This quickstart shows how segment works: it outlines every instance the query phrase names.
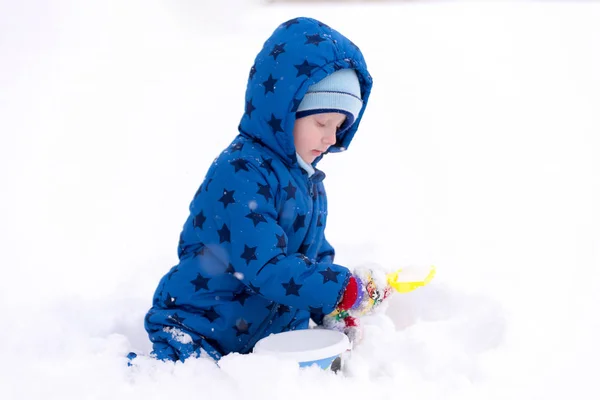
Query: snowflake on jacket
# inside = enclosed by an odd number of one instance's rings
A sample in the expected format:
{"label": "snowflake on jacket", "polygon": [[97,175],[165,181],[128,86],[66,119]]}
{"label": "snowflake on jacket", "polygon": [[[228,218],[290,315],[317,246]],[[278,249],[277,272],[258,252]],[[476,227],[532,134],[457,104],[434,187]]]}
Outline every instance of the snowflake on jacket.
{"label": "snowflake on jacket", "polygon": [[[311,317],[318,322],[335,308],[351,275],[346,267],[334,264],[334,250],[324,236],[327,216],[327,200],[323,184],[324,173],[318,170],[310,176],[299,164],[296,156],[293,133],[296,111],[309,86],[342,69],[354,69],[361,85],[363,106],[355,123],[340,136],[328,152],[347,150],[357,129],[368,100],[372,82],[361,52],[350,40],[321,22],[308,18],[297,18],[280,25],[266,42],[251,68],[247,86],[245,110],[237,137],[214,161],[190,205],[190,213],[181,233],[178,250],[179,262],[160,281],[145,320],[145,327],[153,344],[153,352],[159,359],[180,360],[206,353],[215,359],[232,352],[249,353],[258,340],[272,333],[307,328]],[[316,167],[321,155],[311,165]]]}

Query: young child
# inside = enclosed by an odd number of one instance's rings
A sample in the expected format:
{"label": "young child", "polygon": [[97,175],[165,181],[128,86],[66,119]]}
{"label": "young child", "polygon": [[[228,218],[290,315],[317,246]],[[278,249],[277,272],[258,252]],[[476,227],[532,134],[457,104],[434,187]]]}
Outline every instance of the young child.
{"label": "young child", "polygon": [[145,317],[145,327],[153,344],[153,354],[161,360],[182,360],[207,354],[216,360],[230,352],[249,353],[258,340],[272,333],[308,328],[309,319],[355,336],[359,321],[350,316],[367,314],[388,295],[385,280],[377,279],[368,271],[352,274],[348,268],[334,263],[334,249],[324,237],[327,214],[327,201],[323,183],[325,174],[315,168],[324,155],[347,150],[357,130],[371,91],[372,81],[359,48],[348,39],[321,22],[308,18],[297,18],[281,24],[266,42],[250,71],[245,98],[245,112],[239,126],[239,134],[213,163],[190,205],[190,214],[181,233],[178,250],[179,262],[161,279],[155,293],[152,307]]}

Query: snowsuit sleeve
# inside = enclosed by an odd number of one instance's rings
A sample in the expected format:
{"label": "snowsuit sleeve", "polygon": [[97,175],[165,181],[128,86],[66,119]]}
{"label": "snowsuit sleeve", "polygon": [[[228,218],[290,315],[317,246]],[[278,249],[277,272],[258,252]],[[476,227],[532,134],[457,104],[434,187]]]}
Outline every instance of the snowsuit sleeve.
{"label": "snowsuit sleeve", "polygon": [[[317,256],[317,262],[326,264],[333,263],[335,255],[335,250],[326,238],[324,238],[318,255]],[[321,325],[325,314],[318,309],[311,312],[310,317],[317,325]]]}
{"label": "snowsuit sleeve", "polygon": [[317,262],[324,263],[333,263],[335,255],[335,251],[331,244],[325,239],[324,238],[321,248],[317,257]]}
{"label": "snowsuit sleeve", "polygon": [[[199,201],[191,206],[195,215],[202,215],[203,221],[202,227],[194,229],[213,230],[219,232],[220,246],[225,252],[224,256],[235,276],[253,291],[272,301],[312,312],[316,310],[326,314],[333,311],[341,297],[350,276],[350,271],[345,267],[331,263],[333,256],[333,248],[326,242],[317,262],[313,262],[301,253],[288,253],[288,239],[284,230],[278,222],[278,215],[275,204],[276,193],[280,188],[271,186],[257,165],[253,165],[249,160],[238,159],[229,161],[229,165],[218,165],[207,178],[212,181],[206,194],[211,201],[205,202]],[[205,237],[205,232],[196,232]]]}

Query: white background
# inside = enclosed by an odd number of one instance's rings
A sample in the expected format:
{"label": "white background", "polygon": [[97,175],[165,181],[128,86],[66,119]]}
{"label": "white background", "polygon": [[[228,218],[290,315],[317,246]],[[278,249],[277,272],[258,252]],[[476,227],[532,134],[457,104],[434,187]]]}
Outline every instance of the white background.
{"label": "white background", "polygon": [[[268,5],[237,1],[203,1],[11,2],[0,3],[0,397],[4,399],[159,398],[345,398],[391,396],[419,399],[434,398],[597,399],[600,322],[600,161],[600,23],[600,4],[591,2],[414,2],[338,5]],[[375,82],[371,100],[357,136],[346,153],[327,156],[318,166],[325,171],[330,207],[327,234],[338,253],[336,261],[350,267],[373,262],[389,269],[410,265],[437,265],[438,275],[429,287],[393,299],[386,315],[366,321],[365,342],[354,351],[343,377],[255,356],[226,356],[219,368],[205,359],[173,365],[142,358],[136,368],[127,368],[122,357],[132,349],[143,354],[151,349],[142,322],[159,279],[176,261],[176,246],[190,201],[213,158],[232,140],[243,112],[245,84],[250,66],[264,41],[281,22],[300,15],[317,18],[345,34],[362,49]]]}

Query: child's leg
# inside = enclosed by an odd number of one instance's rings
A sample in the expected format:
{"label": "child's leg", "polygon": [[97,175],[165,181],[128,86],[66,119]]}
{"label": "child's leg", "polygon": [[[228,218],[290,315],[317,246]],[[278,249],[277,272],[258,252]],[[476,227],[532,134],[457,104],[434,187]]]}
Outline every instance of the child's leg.
{"label": "child's leg", "polygon": [[149,337],[153,343],[153,349],[152,353],[156,358],[166,361],[183,361],[190,357],[200,358],[207,355],[217,362],[223,355],[218,351],[204,338],[196,334],[185,332],[179,328],[167,327],[154,333]]}

